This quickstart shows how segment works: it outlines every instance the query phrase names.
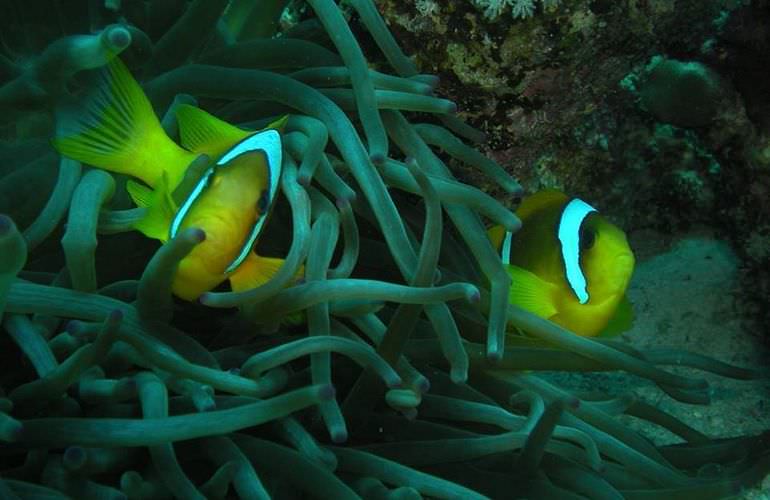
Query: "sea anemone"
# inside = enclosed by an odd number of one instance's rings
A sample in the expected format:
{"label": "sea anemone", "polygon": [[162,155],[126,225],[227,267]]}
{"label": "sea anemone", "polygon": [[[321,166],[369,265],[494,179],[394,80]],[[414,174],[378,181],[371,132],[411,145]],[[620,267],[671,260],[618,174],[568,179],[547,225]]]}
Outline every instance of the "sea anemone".
{"label": "sea anemone", "polygon": [[[90,2],[89,16],[69,18],[62,26],[101,27],[96,35],[65,35],[25,61],[2,57],[0,111],[24,119],[66,116],[95,83],[89,74],[120,54],[137,75],[170,136],[176,135],[175,106],[190,101],[243,128],[255,128],[288,113],[280,205],[275,209],[259,248],[287,257],[284,265],[266,285],[240,293],[214,289],[192,304],[173,299],[170,287],[177,263],[205,237],[196,229],[183,230],[157,250],[129,231],[144,209],[127,206],[123,178],[61,157],[56,185],[37,206],[38,214],[20,231],[9,216],[0,216],[0,300],[4,367],[0,381],[0,495],[4,498],[180,498],[269,497],[378,498],[580,498],[720,498],[758,480],[770,467],[767,435],[714,440],[635,397],[572,393],[536,374],[540,370],[579,371],[621,370],[653,381],[669,396],[688,403],[707,404],[710,394],[706,381],[666,372],[660,365],[684,365],[743,380],[764,375],[679,350],[640,352],[616,341],[585,339],[507,303],[510,280],[484,230],[490,222],[514,231],[521,225],[515,215],[484,192],[455,180],[446,164],[455,160],[477,167],[513,196],[521,193],[518,183],[470,144],[484,137],[453,116],[456,105],[435,95],[437,77],[421,74],[399,48],[371,0],[348,1],[375,44],[383,73],[370,67],[339,6],[331,0],[309,0],[305,19],[289,27],[278,22],[287,1],[196,0],[192,2]],[[682,438],[683,444],[658,447],[614,418],[625,413],[664,427]],[[0,178],[1,195],[39,182],[39,172],[25,165]],[[16,127],[16,150],[29,143],[37,153],[28,162],[54,156],[33,131]],[[513,326],[529,332],[527,338],[509,333]]]}

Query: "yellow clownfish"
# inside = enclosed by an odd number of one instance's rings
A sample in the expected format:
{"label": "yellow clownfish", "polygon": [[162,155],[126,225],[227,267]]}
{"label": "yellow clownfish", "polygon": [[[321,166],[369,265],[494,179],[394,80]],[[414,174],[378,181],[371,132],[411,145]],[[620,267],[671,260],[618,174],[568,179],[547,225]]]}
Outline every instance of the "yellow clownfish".
{"label": "yellow clownfish", "polygon": [[[75,120],[73,133],[55,138],[52,145],[63,155],[109,171],[126,174],[141,180],[146,186],[132,180],[127,182],[127,191],[136,204],[147,209],[147,214],[133,227],[149,237],[165,242],[187,226],[204,230],[205,240],[194,248],[180,263],[173,284],[173,293],[184,300],[193,300],[228,279],[233,290],[238,291],[255,287],[269,279],[283,263],[282,259],[261,257],[251,251],[267,219],[278,190],[282,157],[281,132],[286,120],[282,119],[257,132],[245,131],[220,120],[198,108],[181,104],[176,111],[182,148],[165,134],[145,94],[120,60],[115,57],[104,72],[105,80]],[[187,169],[201,153],[212,159],[204,168]]]}
{"label": "yellow clownfish", "polygon": [[513,235],[500,226],[492,227],[488,233],[493,244],[499,251],[512,279],[509,302],[564,327],[581,336],[611,335],[629,329],[633,320],[631,308],[625,295],[634,267],[635,259],[623,232],[604,218],[591,206],[579,199],[571,199],[561,192],[547,189],[525,198],[516,213],[522,222],[522,228]]}

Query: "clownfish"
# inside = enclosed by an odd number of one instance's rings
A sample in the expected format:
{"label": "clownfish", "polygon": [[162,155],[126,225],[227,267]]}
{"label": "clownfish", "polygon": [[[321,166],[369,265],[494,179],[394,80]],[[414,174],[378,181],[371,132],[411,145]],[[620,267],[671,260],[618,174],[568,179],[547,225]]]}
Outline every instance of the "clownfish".
{"label": "clownfish", "polygon": [[[181,147],[166,135],[146,95],[121,61],[114,57],[103,73],[103,82],[68,126],[74,129],[53,139],[53,145],[62,155],[112,172],[126,174],[141,181],[128,180],[126,188],[136,206],[147,208],[146,215],[132,227],[148,237],[165,242],[187,227],[197,227],[204,231],[205,239],[180,261],[172,286],[173,293],[182,299],[193,300],[228,279],[234,292],[255,287],[268,280],[283,263],[283,259],[258,256],[252,250],[265,224],[278,191],[282,158],[281,133],[287,118],[276,121],[261,131],[246,131],[220,120],[200,109],[189,105],[179,105],[176,112],[179,127]],[[203,166],[195,159],[204,154],[209,160]]]}
{"label": "clownfish", "polygon": [[581,336],[613,335],[630,328],[633,318],[631,307],[625,295],[635,264],[635,257],[622,230],[608,221],[586,202],[553,190],[545,190],[525,198],[516,213],[522,222],[522,228],[516,233],[507,232],[501,225],[489,228],[488,235],[512,278],[509,299],[511,303],[553,322]]}

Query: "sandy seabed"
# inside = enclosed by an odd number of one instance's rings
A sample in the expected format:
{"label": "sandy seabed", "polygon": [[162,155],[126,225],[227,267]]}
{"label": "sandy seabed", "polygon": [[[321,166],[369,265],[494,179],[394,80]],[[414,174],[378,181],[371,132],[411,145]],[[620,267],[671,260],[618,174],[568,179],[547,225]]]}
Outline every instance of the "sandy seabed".
{"label": "sandy seabed", "polygon": [[[770,369],[770,352],[760,332],[752,330],[744,315],[739,286],[740,261],[727,243],[717,240],[704,229],[668,242],[655,232],[647,231],[631,234],[629,238],[637,256],[637,266],[627,294],[635,312],[635,321],[632,329],[618,337],[637,349],[671,348],[687,350],[706,355],[736,366],[758,369]],[[552,374],[559,383],[578,390],[599,390],[612,394],[631,393],[711,437],[730,437],[748,434],[757,434],[770,429],[770,378],[759,380],[735,380],[689,368],[664,367],[674,373],[707,379],[713,392],[710,405],[692,405],[675,401],[649,381],[631,375],[612,372],[568,375]],[[658,445],[680,442],[680,438],[664,429],[632,417],[623,417],[624,423],[637,430]],[[755,500],[770,500],[770,475],[758,487],[746,492],[740,497]]]}

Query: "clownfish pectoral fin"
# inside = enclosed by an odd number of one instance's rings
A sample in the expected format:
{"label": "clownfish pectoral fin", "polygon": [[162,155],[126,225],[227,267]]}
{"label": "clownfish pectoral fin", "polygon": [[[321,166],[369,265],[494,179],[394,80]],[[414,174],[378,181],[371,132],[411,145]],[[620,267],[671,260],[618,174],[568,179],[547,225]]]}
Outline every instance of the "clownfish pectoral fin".
{"label": "clownfish pectoral fin", "polygon": [[150,238],[157,239],[163,242],[167,241],[169,236],[169,228],[177,209],[168,190],[168,176],[164,173],[157,189],[153,190],[134,181],[129,180],[125,186],[134,203],[139,207],[148,209],[146,215],[134,224],[134,228]]}
{"label": "clownfish pectoral fin", "polygon": [[149,101],[139,85],[122,62],[116,56],[102,72],[102,80],[92,95],[86,99],[85,106],[62,108],[58,110],[59,131],[51,143],[62,155],[113,172],[126,174],[137,178],[154,187],[164,169],[169,173],[172,183],[178,182],[187,166],[195,157],[180,147],[166,135]]}
{"label": "clownfish pectoral fin", "polygon": [[625,294],[619,303],[615,312],[611,317],[607,325],[598,335],[600,337],[612,337],[629,330],[633,326],[634,316],[632,306],[626,295]]}
{"label": "clownfish pectoral fin", "polygon": [[531,272],[516,266],[508,266],[508,272],[512,279],[509,296],[510,303],[518,306],[543,318],[549,318],[557,314],[554,297],[557,291],[557,286],[543,280]]}
{"label": "clownfish pectoral fin", "polygon": [[205,154],[212,158],[218,158],[234,145],[253,133],[239,128],[219,119],[199,108],[185,104],[177,106],[176,115],[179,126],[181,143],[187,149],[197,154]]}
{"label": "clownfish pectoral fin", "polygon": [[[278,271],[286,260],[260,256],[251,251],[246,258],[234,272],[229,277],[231,289],[236,292],[252,289],[260,286],[272,278]],[[302,266],[297,273],[296,278],[302,277],[304,271]]]}
{"label": "clownfish pectoral fin", "polygon": [[126,189],[133,202],[140,208],[148,208],[153,202],[153,190],[132,180],[128,180],[126,184]]}

